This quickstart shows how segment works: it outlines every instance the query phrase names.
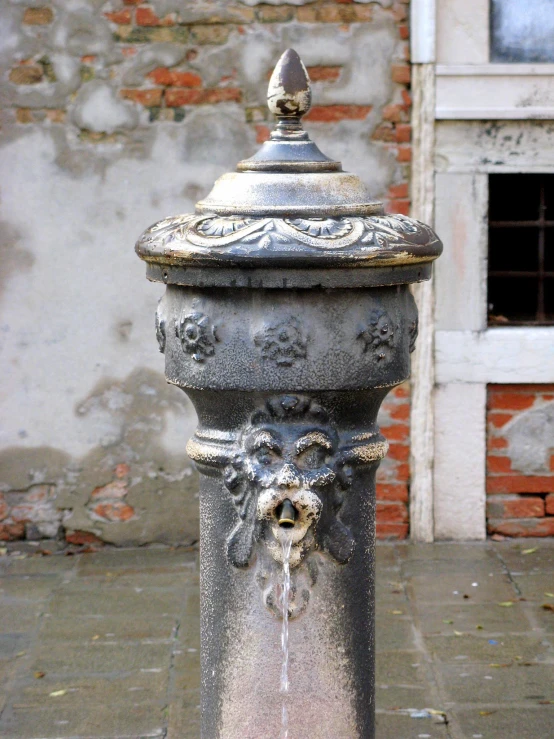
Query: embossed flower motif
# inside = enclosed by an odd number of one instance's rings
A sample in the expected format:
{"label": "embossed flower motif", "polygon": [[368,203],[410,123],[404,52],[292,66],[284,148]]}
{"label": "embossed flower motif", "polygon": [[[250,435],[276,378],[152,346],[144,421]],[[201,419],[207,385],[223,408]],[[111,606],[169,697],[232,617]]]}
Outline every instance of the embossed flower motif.
{"label": "embossed flower motif", "polygon": [[306,219],[299,218],[287,220],[287,223],[301,232],[317,238],[331,239],[336,238],[340,238],[348,234],[352,229],[352,225],[348,220],[340,218],[316,218]]}
{"label": "embossed flower motif", "polygon": [[280,366],[291,366],[296,359],[306,358],[307,342],[303,335],[300,323],[296,318],[290,317],[266,328],[255,336],[255,345],[261,348],[262,358],[273,360]]}
{"label": "embossed flower motif", "polygon": [[252,223],[254,219],[250,218],[232,217],[215,217],[204,220],[197,224],[196,230],[204,236],[223,237],[236,232],[244,228]]}
{"label": "embossed flower motif", "polygon": [[386,358],[389,350],[392,346],[394,342],[394,325],[386,312],[381,309],[375,309],[369,315],[367,323],[359,330],[357,337],[363,341],[364,347],[363,351],[366,352],[370,350],[376,353],[378,361]]}
{"label": "embossed flower motif", "polygon": [[183,314],[176,322],[175,328],[177,336],[180,340],[184,351],[190,354],[195,361],[202,362],[208,357],[212,356],[215,352],[215,344],[218,340],[216,333],[216,328],[205,314],[198,312],[190,314]]}

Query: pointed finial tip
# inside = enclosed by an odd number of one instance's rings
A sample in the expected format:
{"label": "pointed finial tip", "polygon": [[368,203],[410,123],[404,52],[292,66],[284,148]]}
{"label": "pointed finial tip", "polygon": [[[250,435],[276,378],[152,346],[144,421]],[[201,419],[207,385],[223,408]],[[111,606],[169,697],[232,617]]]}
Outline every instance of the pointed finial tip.
{"label": "pointed finial tip", "polygon": [[309,111],[311,104],[311,90],[309,77],[306,69],[300,57],[294,49],[289,48],[283,53],[276,66],[271,77],[268,88],[268,106],[271,112],[278,117],[301,117]]}

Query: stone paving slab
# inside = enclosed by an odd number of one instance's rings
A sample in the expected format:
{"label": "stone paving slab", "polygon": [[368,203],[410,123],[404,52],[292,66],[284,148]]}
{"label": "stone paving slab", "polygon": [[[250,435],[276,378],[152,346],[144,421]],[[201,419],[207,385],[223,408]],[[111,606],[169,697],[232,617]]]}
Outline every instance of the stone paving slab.
{"label": "stone paving slab", "polygon": [[[196,551],[158,547],[66,555],[41,556],[32,547],[0,557],[0,739],[140,739],[153,736],[169,739],[198,739],[200,732],[199,660],[199,592]],[[542,606],[554,603],[554,541],[530,541],[377,546],[376,664],[377,739],[554,739],[554,611]],[[291,727],[291,739],[310,739],[302,734]]]}

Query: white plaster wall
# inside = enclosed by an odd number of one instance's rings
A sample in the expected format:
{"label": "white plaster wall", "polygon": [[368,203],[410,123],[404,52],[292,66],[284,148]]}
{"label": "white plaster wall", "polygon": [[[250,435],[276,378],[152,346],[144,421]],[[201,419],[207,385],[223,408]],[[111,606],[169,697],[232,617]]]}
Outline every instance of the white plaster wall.
{"label": "white plaster wall", "polygon": [[484,539],[486,535],[485,518],[485,473],[486,423],[485,418],[486,384],[452,383],[447,385],[438,385],[435,394],[435,448],[434,493],[435,539]]}
{"label": "white plaster wall", "polygon": [[[234,26],[226,43],[198,45],[189,67],[201,74],[206,87],[219,85],[222,75],[233,71],[244,95],[244,104],[188,106],[183,122],[149,122],[147,109],[120,99],[119,88],[142,84],[149,69],[180,63],[193,45],[167,42],[140,44],[137,56],[124,57],[102,12],[117,7],[91,0],[69,3],[56,0],[53,26],[23,29],[21,22],[26,3],[9,2],[0,7],[0,67],[4,82],[0,97],[6,115],[0,139],[0,343],[3,381],[0,386],[0,493],[26,495],[31,486],[45,483],[55,489],[54,519],[70,530],[88,530],[113,543],[190,542],[197,534],[196,479],[184,450],[197,419],[184,393],[165,384],[163,356],[158,353],[154,330],[155,305],[164,288],[146,282],[144,264],[134,255],[134,242],[144,229],[162,217],[192,210],[195,202],[208,193],[214,180],[256,150],[255,129],[246,122],[245,107],[264,108],[268,69],[286,47],[295,46],[308,65],[340,65],[343,69],[338,83],[313,85],[316,104],[362,104],[372,106],[366,120],[312,125],[310,130],[323,150],[360,174],[374,195],[384,195],[390,183],[404,177],[394,152],[370,140],[384,106],[400,100],[400,89],[391,81],[390,64],[402,57],[402,43],[387,1],[375,6],[374,21],[366,24],[249,24],[243,36]],[[131,520],[105,522],[93,513],[92,491],[112,483],[115,466],[128,465],[125,500],[135,510]],[[17,86],[8,81],[10,66],[41,52],[49,54],[57,80]],[[213,5],[157,0],[154,7],[161,13],[175,9],[197,21],[211,14]],[[95,80],[81,82],[81,56],[92,53],[98,60]],[[28,108],[36,123],[17,124],[11,106]],[[46,119],[50,109],[67,109],[66,123],[51,123]],[[217,12],[233,16],[232,4],[218,3]]]}

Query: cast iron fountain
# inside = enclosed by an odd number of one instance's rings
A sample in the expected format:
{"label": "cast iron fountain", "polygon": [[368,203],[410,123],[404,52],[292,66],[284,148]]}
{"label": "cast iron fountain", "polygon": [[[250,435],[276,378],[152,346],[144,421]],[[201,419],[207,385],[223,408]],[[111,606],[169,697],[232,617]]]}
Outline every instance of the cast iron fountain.
{"label": "cast iron fountain", "polygon": [[[185,390],[198,413],[198,427],[186,449],[200,470],[202,707],[203,739],[276,739],[281,735],[283,699],[293,739],[372,739],[374,735],[374,619],[375,473],[388,448],[376,422],[379,406],[390,389],[407,379],[417,332],[417,310],[408,284],[427,279],[442,246],[432,229],[402,215],[385,216],[381,203],[371,199],[360,179],[321,153],[302,127],[301,118],[310,108],[311,93],[306,71],[297,53],[289,49],[281,58],[269,83],[268,104],[278,121],[274,132],[258,153],[218,179],[208,197],[196,205],[196,213],[167,218],[148,229],[137,243],[137,253],[147,264],[147,278],[168,285],[156,315],[157,338],[165,357],[167,381]],[[290,542],[289,644],[288,693],[280,694],[283,569],[287,538]]]}

